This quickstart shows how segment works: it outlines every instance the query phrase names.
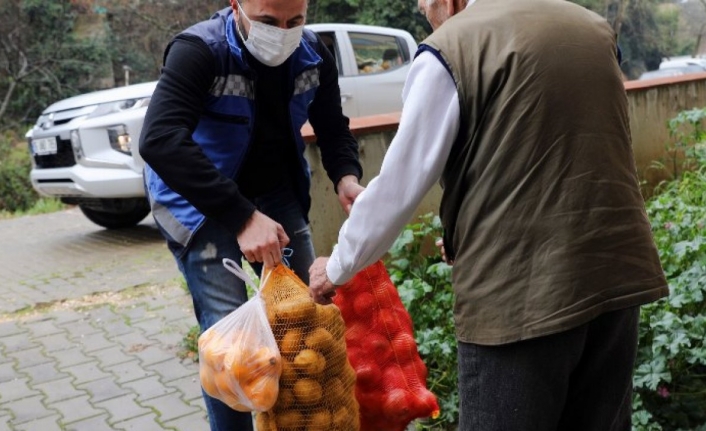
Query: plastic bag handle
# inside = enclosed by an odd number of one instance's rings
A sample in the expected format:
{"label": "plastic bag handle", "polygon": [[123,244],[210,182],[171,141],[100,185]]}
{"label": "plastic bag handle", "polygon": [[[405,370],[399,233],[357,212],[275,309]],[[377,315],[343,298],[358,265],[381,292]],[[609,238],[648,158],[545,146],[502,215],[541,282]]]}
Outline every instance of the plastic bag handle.
{"label": "plastic bag handle", "polygon": [[260,291],[258,287],[249,276],[246,271],[241,268],[234,260],[227,258],[223,258],[222,261],[223,264],[226,269],[242,280],[256,291]]}

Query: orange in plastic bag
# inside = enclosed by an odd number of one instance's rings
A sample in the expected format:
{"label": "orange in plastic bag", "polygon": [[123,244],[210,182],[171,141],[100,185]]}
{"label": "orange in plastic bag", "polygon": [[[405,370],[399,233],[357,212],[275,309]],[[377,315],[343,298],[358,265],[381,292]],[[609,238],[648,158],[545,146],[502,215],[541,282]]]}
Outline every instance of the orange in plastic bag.
{"label": "orange in plastic bag", "polygon": [[279,380],[282,370],[282,359],[267,318],[264,302],[258,289],[244,271],[231,259],[223,259],[224,266],[254,288],[257,293],[243,305],[219,321],[201,335],[198,340],[199,360],[199,373],[202,387],[207,394],[224,402],[233,409],[244,412],[268,410],[274,405],[279,393]]}
{"label": "orange in plastic bag", "polygon": [[279,396],[271,411],[256,414],[257,431],[359,431],[358,403],[355,398],[355,373],[347,358],[344,322],[336,305],[323,306],[315,303],[310,296],[308,287],[285,265],[280,264],[271,271],[261,291],[267,309],[269,322],[282,355],[282,370]]}
{"label": "orange in plastic bag", "polygon": [[361,271],[350,281],[338,289],[333,301],[340,309],[346,325],[346,341],[349,359],[357,375],[356,395],[360,408],[361,431],[402,431],[414,419],[425,417],[438,417],[439,409],[436,397],[426,386],[427,370],[419,355],[413,333],[412,321],[399,296],[382,261],[378,261]]}

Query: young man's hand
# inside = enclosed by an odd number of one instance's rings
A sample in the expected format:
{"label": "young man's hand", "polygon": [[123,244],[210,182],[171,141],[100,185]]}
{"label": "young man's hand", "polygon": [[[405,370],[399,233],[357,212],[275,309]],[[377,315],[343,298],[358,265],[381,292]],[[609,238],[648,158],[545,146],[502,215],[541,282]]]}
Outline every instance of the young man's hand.
{"label": "young man's hand", "polygon": [[320,304],[326,305],[332,303],[332,298],[335,294],[336,287],[327,276],[326,267],[329,257],[320,257],[315,260],[309,270],[310,279],[309,282],[310,294],[314,301]]}
{"label": "young man's hand", "polygon": [[281,250],[289,243],[289,239],[282,226],[259,211],[255,211],[245,225],[241,232],[237,236],[237,242],[245,258],[250,262],[262,262],[267,267],[273,267],[280,263],[282,259]]}
{"label": "young man's hand", "polygon": [[365,188],[358,183],[358,178],[353,175],[347,175],[340,179],[337,185],[338,198],[341,205],[346,214],[350,214],[350,211],[354,202],[357,197]]}

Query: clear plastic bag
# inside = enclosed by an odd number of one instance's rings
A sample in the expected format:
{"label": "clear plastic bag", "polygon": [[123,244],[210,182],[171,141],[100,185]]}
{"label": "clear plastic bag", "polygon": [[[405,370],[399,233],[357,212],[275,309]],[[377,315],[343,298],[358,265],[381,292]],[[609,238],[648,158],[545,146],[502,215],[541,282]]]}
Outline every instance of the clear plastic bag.
{"label": "clear plastic bag", "polygon": [[[244,270],[232,259],[223,259],[224,267],[243,280],[255,290],[256,294],[243,305],[219,321],[201,335],[198,340],[199,361],[200,365],[199,372],[202,387],[207,394],[222,401],[233,409],[244,412],[253,411],[266,411],[272,408],[278,398],[279,390],[279,380],[282,370],[282,361],[279,349],[268,321],[264,302],[258,288]],[[266,280],[261,280],[262,287]]]}

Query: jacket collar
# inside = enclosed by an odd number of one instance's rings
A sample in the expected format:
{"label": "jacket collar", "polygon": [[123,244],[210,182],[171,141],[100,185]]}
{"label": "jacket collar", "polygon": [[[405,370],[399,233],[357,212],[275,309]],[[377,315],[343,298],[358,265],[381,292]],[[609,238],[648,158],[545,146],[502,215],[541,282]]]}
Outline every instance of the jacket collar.
{"label": "jacket collar", "polygon": [[229,47],[231,54],[235,56],[239,64],[243,65],[247,68],[249,68],[245,57],[244,47],[242,46],[240,41],[237,36],[235,28],[234,15],[232,9],[230,9],[225,21],[225,26],[226,36]]}

